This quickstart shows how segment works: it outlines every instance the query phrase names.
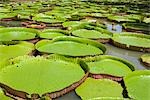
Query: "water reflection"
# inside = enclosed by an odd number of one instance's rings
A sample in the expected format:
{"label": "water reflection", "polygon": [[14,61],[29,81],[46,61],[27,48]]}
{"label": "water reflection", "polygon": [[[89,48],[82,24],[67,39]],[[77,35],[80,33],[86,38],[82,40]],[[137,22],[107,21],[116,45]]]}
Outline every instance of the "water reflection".
{"label": "water reflection", "polygon": [[119,33],[122,32],[122,25],[118,24],[110,23],[106,23],[107,29],[108,30],[111,32],[115,33]]}

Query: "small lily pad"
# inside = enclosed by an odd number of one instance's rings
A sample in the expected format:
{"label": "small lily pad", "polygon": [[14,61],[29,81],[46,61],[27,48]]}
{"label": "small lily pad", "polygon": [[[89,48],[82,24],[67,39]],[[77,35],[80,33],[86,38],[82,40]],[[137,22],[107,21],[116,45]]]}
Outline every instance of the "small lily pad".
{"label": "small lily pad", "polygon": [[82,84],[75,90],[77,94],[81,97],[82,100],[94,100],[94,98],[100,98],[97,100],[101,100],[101,99],[103,100],[103,98],[107,98],[106,100],[108,100],[108,98],[110,98],[114,99],[114,100],[118,98],[120,98],[119,100],[122,98],[123,99],[122,93],[123,89],[121,86],[121,85],[114,81],[106,79],[99,79],[87,78],[85,82]]}
{"label": "small lily pad", "polygon": [[150,94],[150,71],[148,70],[138,70],[140,71],[135,71],[131,73],[124,77],[124,80],[127,91],[130,98],[137,100],[149,100],[150,96],[149,94]]}

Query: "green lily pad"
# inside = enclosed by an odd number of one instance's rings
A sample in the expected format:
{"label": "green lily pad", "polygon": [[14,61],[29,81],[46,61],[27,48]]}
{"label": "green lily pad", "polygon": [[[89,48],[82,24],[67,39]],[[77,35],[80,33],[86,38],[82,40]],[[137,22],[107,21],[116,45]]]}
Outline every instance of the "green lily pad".
{"label": "green lily pad", "polygon": [[26,55],[30,53],[34,50],[34,44],[27,42],[23,41],[21,42],[17,42],[13,44],[9,44],[14,42],[7,43],[10,45],[5,45],[4,43],[0,44],[0,61],[7,59],[13,58],[19,56]]}
{"label": "green lily pad", "polygon": [[11,18],[16,16],[16,14],[12,13],[0,13],[0,19],[7,18]]}
{"label": "green lily pad", "polygon": [[144,18],[143,22],[148,23],[150,23],[150,18]]}
{"label": "green lily pad", "polygon": [[97,39],[102,38],[107,39],[111,38],[111,36],[107,34],[104,34],[98,31],[94,30],[80,29],[78,30],[76,30],[71,33],[75,36],[86,38],[93,39]]}
{"label": "green lily pad", "polygon": [[80,26],[84,24],[87,24],[89,22],[79,21],[66,21],[68,22],[64,22],[63,25],[62,23],[63,27],[68,27],[73,28],[71,27],[76,27]]}
{"label": "green lily pad", "polygon": [[107,98],[111,98],[115,100],[118,98],[121,98],[118,100],[122,99],[121,100],[123,99],[122,92],[123,90],[120,84],[117,83],[117,82],[106,79],[97,79],[87,78],[85,82],[82,84],[75,90],[77,94],[81,97],[82,100],[92,100],[90,99],[94,100],[94,98],[100,98],[96,100],[110,100]]}
{"label": "green lily pad", "polygon": [[116,16],[118,15],[114,16],[116,15],[111,15],[107,17],[109,20],[113,20],[119,22],[135,22],[136,20],[128,18],[127,16]]}
{"label": "green lily pad", "polygon": [[121,58],[116,57],[107,55],[100,55],[102,56],[91,57],[87,57],[84,59],[83,59],[87,64],[89,68],[89,72],[93,74],[105,74],[114,76],[123,77],[130,73],[134,70],[134,66],[129,62]]}
{"label": "green lily pad", "polygon": [[0,41],[5,41],[20,40],[25,40],[34,39],[35,38],[37,33],[38,33],[38,31],[34,29],[25,28],[19,27],[16,27],[12,28],[0,28]]}
{"label": "green lily pad", "polygon": [[150,66],[150,54],[145,54],[141,56],[141,58],[142,62],[146,64],[148,66]]}
{"label": "green lily pad", "polygon": [[[149,32],[150,30],[149,28],[150,26],[148,23],[124,23],[123,25],[125,29],[128,29],[141,31],[145,31]],[[149,33],[148,32],[148,34],[149,34]]]}
{"label": "green lily pad", "polygon": [[[85,74],[82,68],[80,67],[85,67],[85,65],[81,64],[82,62],[78,60],[61,59],[61,56],[60,58],[56,57],[46,58],[38,56],[37,57],[25,56],[22,56],[9,60],[9,64],[6,65],[0,72],[0,83],[4,84],[16,90],[22,91],[28,93],[29,95],[34,94],[39,94],[40,96],[47,93],[50,93],[62,90],[76,82],[80,81],[85,75]],[[7,90],[5,87],[4,90],[5,88],[7,92]]]}
{"label": "green lily pad", "polygon": [[64,30],[56,29],[46,29],[44,30],[39,34],[40,38],[43,38],[52,39],[59,36],[64,36],[70,34],[68,33]]}
{"label": "green lily pad", "polygon": [[53,16],[51,16],[40,13],[41,14],[37,14],[35,17],[31,18],[36,21],[48,23],[60,23],[65,21],[66,19],[65,18],[61,18],[61,17],[56,18]]}
{"label": "green lily pad", "polygon": [[148,100],[150,97],[150,90],[149,92],[150,88],[150,71],[148,70],[138,70],[140,71],[135,71],[131,73],[125,77],[124,78],[125,85],[128,93],[129,97],[136,100]]}
{"label": "green lily pad", "polygon": [[[131,49],[136,50],[137,48],[140,52],[140,49],[144,51],[143,49],[149,49],[150,47],[150,43],[149,45],[150,41],[150,36],[149,35],[141,34],[134,34],[128,33],[130,34],[126,33],[122,33],[124,34],[114,34],[112,38],[112,39],[114,43],[115,45],[115,43],[119,43],[119,45],[125,45],[125,48]],[[147,50],[148,52],[150,51],[148,50]],[[130,47],[134,47],[132,48]],[[135,47],[135,49],[134,48]]]}
{"label": "green lily pad", "polygon": [[50,41],[51,40],[45,40],[39,41],[36,45],[36,49],[41,52],[50,53],[59,54],[69,56],[88,56],[97,55],[104,54],[104,53],[106,49],[102,44],[88,39],[79,38],[70,36],[64,36],[55,38],[54,39]]}

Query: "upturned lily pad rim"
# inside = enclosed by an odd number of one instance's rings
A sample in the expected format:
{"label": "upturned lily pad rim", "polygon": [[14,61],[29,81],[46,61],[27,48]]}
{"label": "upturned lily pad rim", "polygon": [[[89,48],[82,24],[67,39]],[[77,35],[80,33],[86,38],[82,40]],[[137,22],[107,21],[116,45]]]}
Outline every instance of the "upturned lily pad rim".
{"label": "upturned lily pad rim", "polygon": [[[88,72],[87,68],[88,70],[87,66],[82,60],[78,59],[70,59],[66,57],[60,56],[56,55],[58,56],[53,55],[51,56],[44,58],[46,57],[42,57],[45,59],[50,60],[50,59],[54,61],[59,60],[65,61],[69,63],[74,63],[79,65],[84,72],[85,73],[83,77],[78,81],[75,82],[64,88],[57,91],[44,93],[40,96],[42,97],[46,97],[55,98],[63,95],[71,91],[81,84],[88,76]],[[28,93],[24,91],[18,90],[16,90],[12,88],[7,85],[4,84],[0,82],[0,88],[2,88],[5,92],[6,94],[8,91],[8,95],[11,95],[12,98],[18,98],[29,99],[30,97]],[[19,56],[21,57],[17,57],[13,59],[8,60],[9,63],[5,63],[7,64],[5,65],[9,67],[9,65],[13,64],[17,63],[16,64],[20,62],[25,60],[26,59],[31,58],[31,56]],[[35,98],[32,96],[38,96],[37,98],[41,98],[39,96],[38,94],[33,94],[35,93],[31,94],[31,98]],[[38,57],[40,57],[39,55]],[[20,58],[22,59],[19,59]],[[85,69],[87,70],[84,70]]]}

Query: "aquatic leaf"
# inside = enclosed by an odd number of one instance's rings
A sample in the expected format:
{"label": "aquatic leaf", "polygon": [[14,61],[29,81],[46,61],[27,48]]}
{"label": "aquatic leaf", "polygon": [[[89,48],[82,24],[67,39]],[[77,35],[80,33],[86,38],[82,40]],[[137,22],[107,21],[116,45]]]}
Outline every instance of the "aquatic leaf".
{"label": "aquatic leaf", "polygon": [[80,38],[69,36],[61,36],[63,37],[58,37],[53,39],[53,40],[49,41],[51,40],[45,40],[39,41],[36,45],[36,49],[41,52],[50,53],[59,54],[69,56],[87,56],[98,55],[103,54],[106,50],[106,48],[100,43],[87,39]]}
{"label": "aquatic leaf", "polygon": [[150,54],[144,54],[141,56],[141,60],[145,65],[150,67]]}
{"label": "aquatic leaf", "polygon": [[[71,88],[69,91],[67,90],[60,92],[59,95],[60,96],[70,91],[76,87],[77,86],[81,84],[81,83],[84,79],[82,79],[85,75],[85,74],[82,68],[80,67],[87,67],[82,65],[79,63],[83,63],[81,61],[77,60],[72,61],[68,59],[68,60],[63,59],[56,57],[58,58],[53,57],[49,58],[40,57],[40,56],[35,57],[25,56],[22,56],[9,60],[10,64],[5,66],[0,72],[0,84],[1,82],[0,87],[1,87],[8,92],[7,88],[1,84],[7,85],[13,89],[28,93],[29,95],[36,94],[40,95],[41,96],[45,94],[50,93],[50,94],[54,92],[63,90],[68,87],[72,87]],[[76,83],[76,82],[80,81],[81,80],[81,82],[80,83]],[[13,92],[14,94],[11,95],[18,95]],[[23,98],[26,98],[27,100],[27,95]],[[73,85],[74,83],[77,85]]]}
{"label": "aquatic leaf", "polygon": [[19,56],[26,55],[30,53],[34,50],[34,44],[28,42],[22,41],[18,42],[9,42],[11,43],[5,42],[6,43],[2,42],[2,45],[0,41],[0,61],[1,61],[12,58]]}
{"label": "aquatic leaf", "polygon": [[0,41],[5,41],[20,40],[25,40],[34,39],[35,38],[37,33],[38,33],[38,31],[34,29],[25,28],[19,27],[12,27],[8,28],[0,28]]}
{"label": "aquatic leaf", "polygon": [[[124,23],[123,25],[125,29],[132,30],[133,30],[137,31],[135,30],[139,31],[143,31],[150,32],[150,28],[149,30],[150,25],[147,23]],[[149,32],[148,34],[150,34]]]}
{"label": "aquatic leaf", "polygon": [[77,30],[76,30],[71,33],[75,36],[86,38],[93,39],[101,39],[99,38],[109,39],[111,36],[107,34],[99,32],[99,31],[94,30],[81,29]]}
{"label": "aquatic leaf", "polygon": [[83,59],[82,60],[86,62],[89,68],[89,72],[93,74],[104,74],[114,76],[123,77],[127,75],[133,71],[134,70],[134,66],[129,62],[124,59],[113,56],[105,55],[100,55],[102,56],[91,57],[87,57]]}
{"label": "aquatic leaf", "polygon": [[104,100],[102,99],[106,98],[108,99],[105,100],[109,100],[108,98],[110,98],[114,99],[114,100],[118,98],[122,100],[123,98],[122,93],[123,89],[122,89],[121,85],[114,81],[106,79],[99,79],[87,78],[85,82],[78,87],[77,88],[76,90],[75,90],[77,94],[81,97],[82,100],[94,100],[94,98],[100,98],[97,100],[102,100],[100,99]]}
{"label": "aquatic leaf", "polygon": [[130,98],[137,100],[148,100],[150,97],[150,90],[149,92],[150,88],[150,71],[148,70],[138,70],[140,71],[135,71],[131,73],[124,77],[124,80],[127,91]]}
{"label": "aquatic leaf", "polygon": [[58,29],[47,29],[43,30],[43,31],[39,33],[40,38],[52,39],[56,37],[61,36],[69,35],[69,33],[67,31]]}
{"label": "aquatic leaf", "polygon": [[116,16],[118,15],[114,16],[116,15],[111,15],[107,17],[109,20],[113,20],[119,22],[135,22],[136,20],[128,18],[127,16]]}
{"label": "aquatic leaf", "polygon": [[149,48],[150,50],[150,43],[149,45],[150,41],[150,36],[149,35],[141,34],[134,34],[128,33],[124,33],[122,34],[114,34],[112,38],[113,42],[114,45],[124,48],[128,48],[128,49],[141,51],[146,52],[150,52]]}

